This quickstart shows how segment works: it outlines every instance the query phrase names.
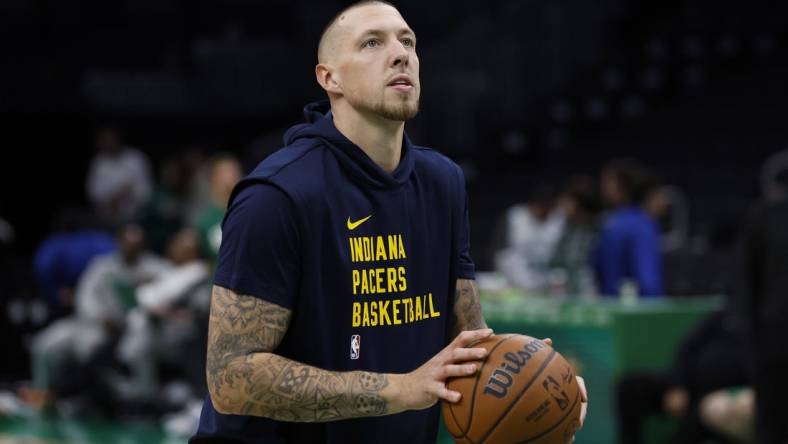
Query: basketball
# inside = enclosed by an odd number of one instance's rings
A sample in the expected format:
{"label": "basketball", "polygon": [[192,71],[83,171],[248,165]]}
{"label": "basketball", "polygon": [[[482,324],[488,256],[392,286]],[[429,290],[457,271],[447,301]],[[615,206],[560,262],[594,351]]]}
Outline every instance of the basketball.
{"label": "basketball", "polygon": [[481,364],[480,370],[474,375],[450,379],[447,384],[449,389],[460,392],[463,398],[455,404],[444,401],[442,405],[443,416],[448,430],[456,443],[475,444],[497,444],[518,443],[541,444],[564,444],[569,443],[580,424],[581,396],[573,368],[559,353],[541,340],[518,334],[494,335],[468,347],[482,347],[488,349],[489,355]]}

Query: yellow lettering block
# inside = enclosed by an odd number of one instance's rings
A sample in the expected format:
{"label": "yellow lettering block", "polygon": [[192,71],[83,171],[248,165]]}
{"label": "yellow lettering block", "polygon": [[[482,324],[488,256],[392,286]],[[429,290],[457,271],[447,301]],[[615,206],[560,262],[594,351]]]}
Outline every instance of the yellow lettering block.
{"label": "yellow lettering block", "polygon": [[359,327],[361,324],[361,316],[360,318],[361,310],[361,304],[358,302],[354,302],[352,305],[352,326],[355,327]]}
{"label": "yellow lettering block", "polygon": [[362,327],[366,327],[370,326],[369,308],[369,304],[364,302],[363,306],[362,315]]}
{"label": "yellow lettering block", "polygon": [[406,291],[407,289],[406,272],[405,267],[401,266],[397,268],[397,269],[399,285],[399,290],[402,292]]}
{"label": "yellow lettering block", "polygon": [[359,270],[353,269],[352,272],[352,279],[353,295],[356,295],[361,281],[361,278]]}
{"label": "yellow lettering block", "polygon": [[385,299],[384,301],[380,301],[379,305],[380,309],[380,325],[391,325],[392,323],[391,319],[388,312],[390,301]]}
{"label": "yellow lettering block", "polygon": [[387,292],[393,293],[397,292],[397,268],[386,268],[387,282]]}
{"label": "yellow lettering block", "polygon": [[378,302],[373,300],[370,304],[370,325],[374,327],[378,325]]}
{"label": "yellow lettering block", "polygon": [[403,323],[399,317],[400,310],[398,306],[402,303],[400,299],[396,299],[392,301],[392,314],[393,324],[395,325],[399,325]]}
{"label": "yellow lettering block", "polygon": [[386,289],[383,285],[383,281],[386,271],[384,268],[378,268],[374,270],[375,278],[375,288],[374,293],[385,293]]}
{"label": "yellow lettering block", "polygon": [[383,261],[388,260],[386,252],[386,245],[383,240],[383,236],[377,236],[375,239],[376,250],[375,259],[377,261]]}
{"label": "yellow lettering block", "polygon": [[430,310],[430,317],[438,317],[440,316],[440,312],[439,312],[434,309],[433,301],[433,297],[432,292],[428,293],[428,298]]}

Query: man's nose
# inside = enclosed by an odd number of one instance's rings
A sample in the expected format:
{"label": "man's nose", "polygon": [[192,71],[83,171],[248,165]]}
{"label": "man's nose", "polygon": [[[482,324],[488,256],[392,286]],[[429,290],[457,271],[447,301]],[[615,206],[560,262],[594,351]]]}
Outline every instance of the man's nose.
{"label": "man's nose", "polygon": [[400,43],[398,42],[395,46],[392,64],[395,67],[401,64],[407,67],[409,60],[409,53],[405,47]]}

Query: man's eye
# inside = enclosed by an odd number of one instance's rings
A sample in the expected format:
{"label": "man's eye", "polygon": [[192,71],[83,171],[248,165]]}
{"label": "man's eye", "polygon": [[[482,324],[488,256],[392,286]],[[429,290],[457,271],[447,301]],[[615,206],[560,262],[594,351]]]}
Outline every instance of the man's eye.
{"label": "man's eye", "polygon": [[371,39],[364,42],[363,47],[368,48],[374,48],[378,46],[379,44],[378,40],[374,39]]}
{"label": "man's eye", "polygon": [[412,39],[408,38],[405,38],[401,40],[403,46],[408,47],[410,47],[409,48],[414,46],[414,43]]}

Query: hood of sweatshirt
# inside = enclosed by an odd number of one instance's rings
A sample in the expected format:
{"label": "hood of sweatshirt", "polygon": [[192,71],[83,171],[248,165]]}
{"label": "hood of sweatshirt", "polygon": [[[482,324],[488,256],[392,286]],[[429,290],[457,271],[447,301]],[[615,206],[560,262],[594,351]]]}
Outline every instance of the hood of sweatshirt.
{"label": "hood of sweatshirt", "polygon": [[329,102],[325,100],[308,104],[304,108],[305,123],[296,125],[288,129],[284,136],[285,147],[310,139],[319,139],[332,151],[344,170],[360,181],[376,188],[398,188],[409,180],[414,164],[414,151],[413,146],[407,135],[403,135],[402,149],[400,161],[396,169],[391,173],[387,172],[380,167],[360,148],[343,135],[334,125]]}

